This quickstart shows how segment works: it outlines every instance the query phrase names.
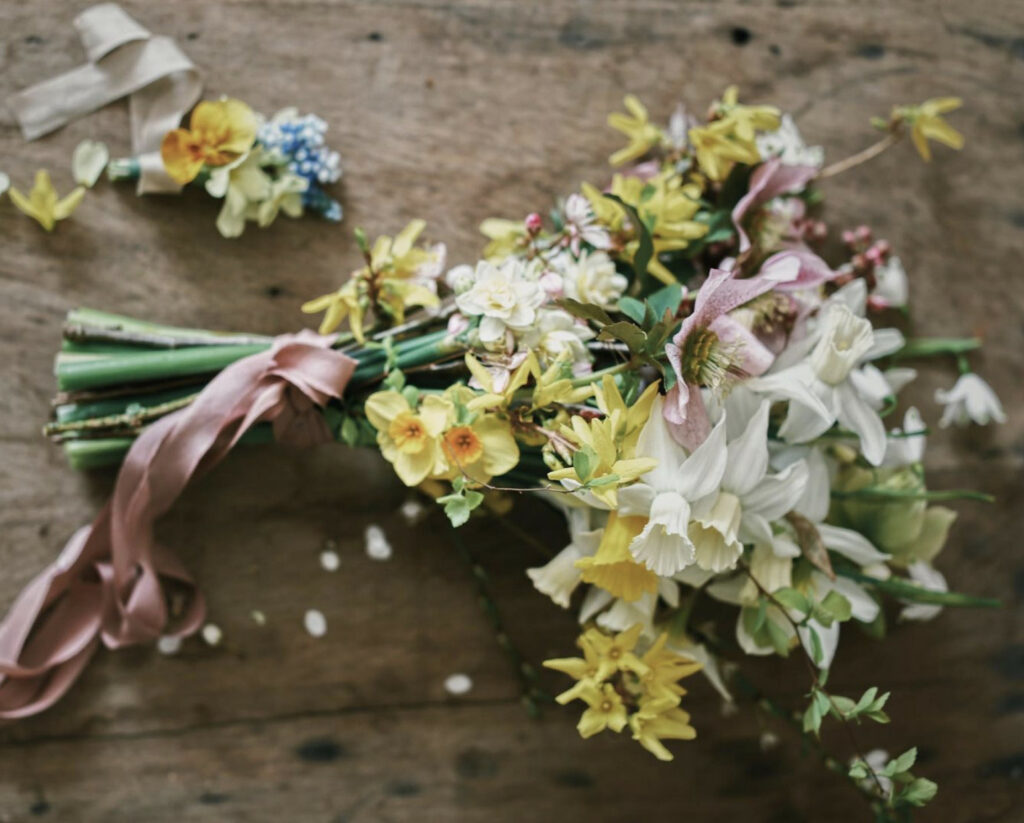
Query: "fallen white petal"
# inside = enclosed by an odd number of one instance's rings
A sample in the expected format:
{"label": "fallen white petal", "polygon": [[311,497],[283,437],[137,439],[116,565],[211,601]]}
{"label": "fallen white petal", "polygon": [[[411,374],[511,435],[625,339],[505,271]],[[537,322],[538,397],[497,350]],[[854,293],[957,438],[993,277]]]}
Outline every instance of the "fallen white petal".
{"label": "fallen white petal", "polygon": [[179,653],[182,643],[182,638],[175,636],[161,636],[157,642],[157,650],[162,654],[170,656]]}
{"label": "fallen white petal", "polygon": [[201,632],[201,636],[206,643],[211,646],[217,646],[221,641],[223,636],[223,632],[216,624],[208,623],[203,628]]}
{"label": "fallen white petal", "polygon": [[380,560],[388,560],[392,555],[392,548],[384,532],[380,526],[372,524],[365,529],[365,537],[366,553],[371,559]]}
{"label": "fallen white petal", "polygon": [[324,550],[320,555],[320,566],[326,571],[332,572],[337,571],[340,566],[340,558],[336,551],[328,550]]}
{"label": "fallen white petal", "polygon": [[304,614],[304,625],[307,632],[313,637],[323,637],[327,631],[327,622],[323,613],[318,610],[310,609]]}
{"label": "fallen white petal", "polygon": [[444,683],[445,688],[450,694],[459,696],[468,693],[472,688],[473,684],[472,680],[468,675],[461,673],[456,673],[447,677]]}
{"label": "fallen white petal", "polygon": [[75,149],[72,156],[72,174],[77,184],[91,188],[96,182],[109,161],[109,151],[104,143],[90,140],[83,140]]}

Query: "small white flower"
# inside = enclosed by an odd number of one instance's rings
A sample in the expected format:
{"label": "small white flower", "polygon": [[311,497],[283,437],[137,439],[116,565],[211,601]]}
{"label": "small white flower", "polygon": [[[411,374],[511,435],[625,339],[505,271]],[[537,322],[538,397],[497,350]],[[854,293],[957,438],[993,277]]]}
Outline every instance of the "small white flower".
{"label": "small white flower", "polygon": [[306,630],[312,637],[317,638],[323,637],[327,631],[327,622],[323,613],[318,610],[311,609],[306,611],[304,618],[304,625]]}
{"label": "small white flower", "polygon": [[473,286],[456,297],[456,305],[463,314],[482,317],[479,329],[480,340],[486,345],[498,343],[504,339],[507,330],[527,330],[535,323],[536,309],[545,301],[545,293],[535,279],[528,279],[522,261],[511,258],[502,263],[500,267],[486,261],[480,261],[476,267]]}
{"label": "small white flower", "polygon": [[610,234],[596,222],[596,217],[588,199],[581,194],[573,193],[566,199],[564,211],[566,222],[565,228],[568,235],[570,248],[575,255],[579,255],[581,242],[585,242],[596,249],[608,249],[611,244]]}
{"label": "small white flower", "polygon": [[521,335],[520,341],[523,346],[534,352],[544,366],[565,357],[572,366],[573,373],[579,375],[590,371],[592,360],[585,342],[594,337],[595,333],[587,324],[578,322],[572,315],[562,309],[539,309],[535,325]]}
{"label": "small white flower", "polygon": [[608,255],[601,251],[589,253],[584,250],[576,261],[567,255],[561,255],[555,263],[556,269],[560,271],[563,278],[565,295],[581,302],[594,304],[607,309],[613,307],[628,286],[628,279],[617,271],[615,264]]}
{"label": "small white flower", "polygon": [[365,534],[365,549],[368,557],[375,560],[387,560],[391,558],[392,554],[392,547],[381,527],[375,524],[372,524],[366,527]]}
{"label": "small white flower", "polygon": [[445,282],[454,293],[459,294],[466,292],[473,286],[475,279],[474,271],[473,267],[465,264],[461,264],[449,270],[445,276]]}
{"label": "small white flower", "polygon": [[223,637],[223,632],[216,624],[208,623],[202,629],[201,634],[202,638],[208,645],[213,646],[219,645]]}
{"label": "small white flower", "polygon": [[772,132],[763,132],[756,135],[755,140],[759,153],[763,159],[778,156],[784,165],[810,165],[820,168],[824,161],[824,151],[822,147],[806,145],[792,117],[788,114],[784,114],[778,129]]}
{"label": "small white flower", "polygon": [[459,696],[467,694],[473,688],[473,681],[468,675],[461,673],[457,673],[451,675],[445,679],[444,685],[447,692],[455,696]]}
{"label": "small white flower", "polygon": [[890,256],[883,264],[876,266],[874,272],[876,284],[871,296],[875,301],[885,307],[892,308],[901,308],[907,305],[909,300],[909,288],[907,275],[899,256]]}
{"label": "small white flower", "polygon": [[937,390],[935,394],[936,402],[945,406],[939,425],[944,428],[953,423],[963,426],[971,422],[981,425],[986,425],[993,420],[999,423],[1005,423],[1006,417],[1002,406],[997,396],[990,386],[979,376],[971,371],[962,375],[950,390]]}

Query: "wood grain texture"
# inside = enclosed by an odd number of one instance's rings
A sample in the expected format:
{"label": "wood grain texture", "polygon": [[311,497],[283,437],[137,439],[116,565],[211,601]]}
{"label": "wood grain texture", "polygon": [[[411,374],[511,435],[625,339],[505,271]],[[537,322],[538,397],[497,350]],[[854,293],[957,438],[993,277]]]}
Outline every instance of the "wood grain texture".
{"label": "wood grain texture", "polygon": [[[304,323],[297,304],[338,284],[358,258],[348,228],[387,233],[422,215],[458,262],[472,260],[481,246],[474,227],[486,215],[518,216],[607,173],[604,159],[619,141],[602,123],[626,91],[639,91],[660,118],[682,97],[701,108],[732,81],[750,98],[793,110],[805,134],[837,160],[869,141],[866,119],[896,103],[950,94],[969,101],[955,121],[969,139],[961,154],[941,150],[927,168],[904,145],[866,170],[828,183],[830,221],[838,228],[865,221],[893,243],[911,273],[919,334],[982,333],[988,346],[976,365],[995,384],[1012,418],[1000,429],[934,435],[928,457],[933,487],[973,486],[1000,496],[995,506],[966,505],[940,566],[956,588],[1005,599],[1002,611],[946,613],[932,624],[902,626],[882,645],[848,632],[833,678],[837,689],[892,688],[893,726],[863,730],[870,746],[920,745],[921,771],[940,782],[940,798],[921,821],[1024,820],[1024,557],[1019,539],[1024,525],[1024,295],[1019,268],[1024,230],[1024,6],[1014,0],[834,3],[521,0],[176,2],[123,5],[152,31],[175,36],[207,74],[208,95],[229,92],[268,112],[290,103],[323,115],[345,162],[343,229],[306,219],[225,241],[214,232],[215,205],[201,197],[136,199],[130,187],[97,186],[73,219],[48,236],[0,200],[0,604],[5,604],[98,509],[113,477],[76,475],[38,434],[53,387],[49,369],[66,309],[85,304],[173,323],[279,333]],[[847,787],[802,756],[792,734],[767,753],[757,746],[761,720],[748,711],[723,717],[715,693],[698,681],[687,699],[701,737],[663,766],[624,738],[578,740],[571,709],[531,722],[518,704],[516,681],[478,609],[472,582],[438,516],[411,528],[394,514],[405,494],[379,459],[333,447],[307,454],[257,446],[240,452],[191,490],[161,527],[199,576],[226,641],[216,650],[194,641],[170,659],[144,649],[99,656],[74,692],[53,712],[0,730],[0,821],[618,821],[622,820],[859,821],[867,816]],[[83,59],[70,20],[85,4],[47,0],[0,3],[0,97],[71,67]],[[570,649],[575,621],[533,592],[522,570],[536,558],[513,536],[470,525],[512,635],[532,661]],[[83,138],[103,139],[117,155],[128,151],[126,109],[118,103],[33,144],[23,143],[8,113],[0,114],[0,167],[24,188],[36,167],[52,168],[58,188],[70,188],[70,151]],[[796,701],[806,686],[800,667],[775,661],[754,667],[754,677]],[[396,549],[392,562],[373,562],[362,551],[362,529],[382,522]],[[929,366],[911,395],[931,423],[938,417],[930,397],[952,374]],[[516,515],[555,546],[562,527],[543,507],[526,505]],[[312,606],[326,613],[330,629],[321,641],[304,634],[301,615]],[[470,673],[476,686],[462,699],[446,697],[442,681],[455,670]],[[343,564],[335,575],[320,571],[316,556],[329,538],[338,542]],[[267,613],[262,629],[249,618],[252,608]]]}

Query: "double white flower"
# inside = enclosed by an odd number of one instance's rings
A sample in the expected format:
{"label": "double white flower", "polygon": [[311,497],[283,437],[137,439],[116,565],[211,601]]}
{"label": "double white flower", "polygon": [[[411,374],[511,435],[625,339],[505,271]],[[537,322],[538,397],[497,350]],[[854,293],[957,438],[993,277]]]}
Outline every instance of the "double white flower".
{"label": "double white flower", "polygon": [[[468,316],[480,316],[479,335],[481,342],[487,346],[502,342],[509,330],[524,331],[530,328],[535,322],[537,308],[545,302],[546,296],[536,279],[531,277],[525,265],[517,259],[509,258],[498,267],[486,261],[479,261],[474,272],[472,286],[456,296],[456,304],[461,313]],[[457,276],[462,277],[465,273],[460,271]]]}
{"label": "double white flower", "polygon": [[771,541],[771,522],[790,511],[803,494],[808,476],[806,463],[797,461],[778,474],[768,474],[767,430],[769,403],[763,400],[739,436],[728,442],[724,412],[707,439],[689,455],[674,441],[662,416],[659,398],[639,439],[637,454],[658,457],[658,466],[635,484],[619,490],[619,515],[648,517],[648,523],[629,546],[634,557],[660,576],[671,576],[694,564],[702,569],[717,573],[734,567],[742,554],[744,542]]}

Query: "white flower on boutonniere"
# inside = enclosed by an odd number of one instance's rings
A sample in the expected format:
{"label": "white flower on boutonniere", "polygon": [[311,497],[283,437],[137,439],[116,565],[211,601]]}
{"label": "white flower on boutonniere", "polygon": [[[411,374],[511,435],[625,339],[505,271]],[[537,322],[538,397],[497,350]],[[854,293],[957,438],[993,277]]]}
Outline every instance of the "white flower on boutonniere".
{"label": "white flower on boutonniere", "polygon": [[999,423],[1004,423],[1006,418],[1002,405],[992,388],[979,376],[973,372],[963,373],[950,390],[936,390],[935,401],[945,406],[939,425],[944,428],[953,423],[962,427],[973,421],[978,425],[986,425],[993,420]]}

